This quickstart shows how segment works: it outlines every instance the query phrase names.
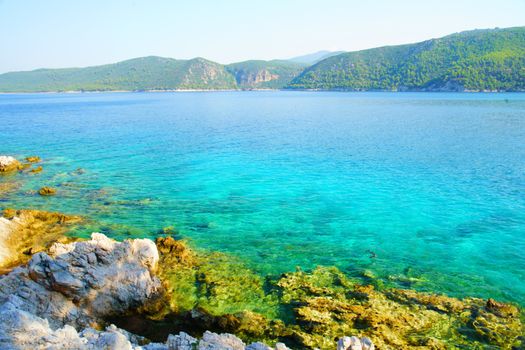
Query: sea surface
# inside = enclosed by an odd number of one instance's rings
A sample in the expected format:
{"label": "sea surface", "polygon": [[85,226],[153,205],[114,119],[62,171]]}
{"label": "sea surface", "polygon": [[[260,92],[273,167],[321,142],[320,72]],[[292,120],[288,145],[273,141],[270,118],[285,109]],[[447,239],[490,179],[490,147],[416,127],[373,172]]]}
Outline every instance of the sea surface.
{"label": "sea surface", "polygon": [[[157,236],[166,232],[188,239],[197,249],[218,250],[238,256],[258,273],[275,275],[301,267],[306,270],[319,265],[335,265],[352,276],[375,276],[390,285],[462,296],[492,297],[525,305],[525,94],[380,93],[305,92],[188,92],[180,93],[128,93],[0,95],[0,153],[21,157],[37,155],[43,158],[43,173],[0,178],[0,182],[15,181],[21,186],[18,191],[0,198],[0,208],[36,208],[85,215],[92,221],[74,232],[84,237],[95,229],[117,239]],[[59,189],[56,197],[41,197],[33,192],[45,184]]]}

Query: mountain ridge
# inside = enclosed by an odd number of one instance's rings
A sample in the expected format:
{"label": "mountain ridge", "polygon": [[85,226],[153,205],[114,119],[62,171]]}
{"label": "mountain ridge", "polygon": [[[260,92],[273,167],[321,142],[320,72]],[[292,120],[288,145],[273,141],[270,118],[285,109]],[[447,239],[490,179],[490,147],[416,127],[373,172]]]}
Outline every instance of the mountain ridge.
{"label": "mountain ridge", "polygon": [[[416,43],[381,47],[351,52],[335,53],[311,65],[290,60],[251,60],[224,65],[201,57],[183,60],[156,56],[139,57],[115,63],[81,68],[40,69],[0,74],[0,92],[52,92],[75,91],[137,91],[275,89],[379,91],[525,91],[525,26],[500,29],[481,29],[457,33]],[[299,56],[299,58],[326,53],[322,51],[311,55]]]}
{"label": "mountain ridge", "polygon": [[299,89],[367,91],[371,90],[394,91],[525,91],[525,26],[501,29],[481,29],[451,34],[441,38],[431,39],[417,43],[392,46],[387,46],[345,53],[325,59],[307,68],[289,84],[289,88]]}

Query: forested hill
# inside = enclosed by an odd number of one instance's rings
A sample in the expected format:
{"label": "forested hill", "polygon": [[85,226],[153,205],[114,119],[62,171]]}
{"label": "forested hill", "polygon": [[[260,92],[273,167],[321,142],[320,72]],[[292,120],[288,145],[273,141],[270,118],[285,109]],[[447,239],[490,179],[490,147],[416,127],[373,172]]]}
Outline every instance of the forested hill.
{"label": "forested hill", "polygon": [[113,64],[83,68],[53,69],[42,69],[33,71],[8,73],[0,75],[0,91],[9,92],[71,91],[101,91],[124,90],[134,91],[141,90],[194,89],[235,89],[236,85],[234,77],[226,71],[223,65],[200,58],[189,60],[178,60],[153,56],[151,57],[137,58]]}
{"label": "forested hill", "polygon": [[409,45],[391,46],[341,54],[324,60],[308,68],[290,83],[289,88],[310,89],[383,90],[440,91],[525,91],[525,27],[503,29],[479,30],[464,32]]}
{"label": "forested hill", "polygon": [[96,91],[119,91],[206,89],[211,90],[268,88],[275,89],[372,90],[405,91],[525,91],[525,27],[503,29],[477,30],[459,33],[414,44],[384,47],[354,52],[343,53],[326,58],[311,66],[291,60],[274,60],[268,61],[254,60],[224,65],[201,58],[181,60],[153,56],[133,59],[113,64],[83,68],[51,69],[42,69],[31,71],[0,74],[0,92]]}

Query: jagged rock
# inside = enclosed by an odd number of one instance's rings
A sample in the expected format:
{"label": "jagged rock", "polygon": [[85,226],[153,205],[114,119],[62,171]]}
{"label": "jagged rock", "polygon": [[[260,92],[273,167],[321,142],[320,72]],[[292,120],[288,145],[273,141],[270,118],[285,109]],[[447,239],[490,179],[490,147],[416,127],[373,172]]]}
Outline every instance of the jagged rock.
{"label": "jagged rock", "polygon": [[249,350],[272,350],[272,348],[263,343],[259,342],[255,342],[245,347],[247,348],[244,349]]}
{"label": "jagged rock", "polygon": [[350,337],[347,336],[340,338],[337,344],[337,350],[374,350],[375,348],[372,342],[369,338],[363,337],[361,339],[355,336]]}
{"label": "jagged rock", "polygon": [[26,267],[19,267],[0,280],[0,304],[11,300],[16,302],[19,309],[45,319],[54,328],[70,325],[78,329],[100,322],[104,317],[125,312],[141,305],[147,300],[154,297],[160,288],[160,281],[153,275],[158,259],[158,253],[152,240],[140,239],[118,243],[101,234],[94,233],[91,240],[67,244],[57,243],[51,247],[50,254],[42,253],[35,254]]}
{"label": "jagged rock", "polygon": [[224,333],[222,334],[217,334],[212,332],[206,331],[203,336],[199,343],[198,350],[244,350],[245,346],[244,342],[240,339],[233,335]]}
{"label": "jagged rock", "polygon": [[198,340],[183,332],[181,332],[177,335],[169,335],[166,344],[169,350],[193,350],[198,342]]}
{"label": "jagged rock", "polygon": [[5,173],[13,171],[18,170],[21,165],[19,161],[13,157],[11,156],[7,156],[3,155],[1,156],[0,157],[0,173]]}

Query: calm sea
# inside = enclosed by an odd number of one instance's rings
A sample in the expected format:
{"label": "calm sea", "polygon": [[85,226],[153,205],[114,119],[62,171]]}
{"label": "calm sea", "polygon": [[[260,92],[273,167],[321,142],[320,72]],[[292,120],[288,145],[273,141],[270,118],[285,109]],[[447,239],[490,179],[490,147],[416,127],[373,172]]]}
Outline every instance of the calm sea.
{"label": "calm sea", "polygon": [[[36,154],[42,157],[44,170],[40,175],[20,175],[0,181],[20,181],[21,190],[0,200],[0,207],[37,208],[85,215],[94,222],[76,231],[83,236],[96,229],[118,239],[143,236],[154,238],[164,228],[188,239],[198,248],[224,251],[241,257],[257,272],[273,275],[300,267],[307,269],[319,265],[336,265],[351,275],[372,274],[389,284],[462,296],[492,297],[525,304],[525,94],[372,93],[285,92],[198,92],[194,93],[137,93],[0,95],[0,153],[23,157]],[[57,197],[40,197],[31,191],[45,185],[59,188]]]}

